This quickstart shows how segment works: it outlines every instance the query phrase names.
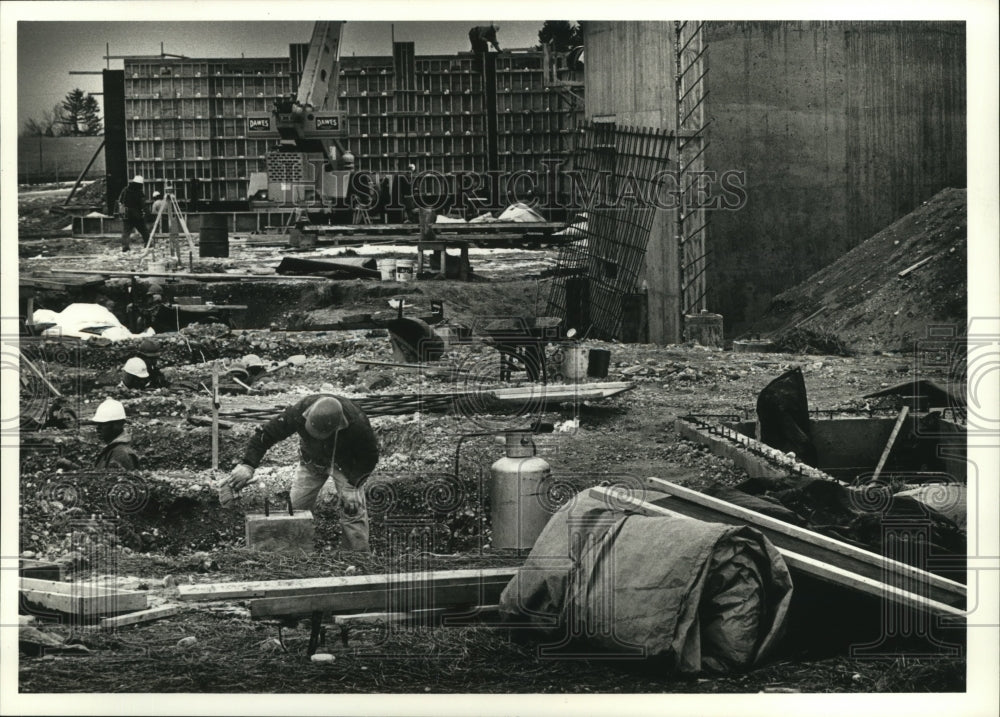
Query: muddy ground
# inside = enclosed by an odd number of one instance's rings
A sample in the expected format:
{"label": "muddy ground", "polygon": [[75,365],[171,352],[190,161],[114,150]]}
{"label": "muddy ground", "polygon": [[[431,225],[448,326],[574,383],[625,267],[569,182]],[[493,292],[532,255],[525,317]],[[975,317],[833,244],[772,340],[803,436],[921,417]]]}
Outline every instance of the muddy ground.
{"label": "muddy ground", "polygon": [[[107,395],[123,399],[144,470],[130,475],[93,474],[84,470],[100,448],[92,428],[81,424],[21,434],[20,548],[23,555],[62,561],[75,580],[109,574],[123,587],[148,590],[152,605],[175,598],[174,584],[387,572],[400,569],[514,565],[519,557],[492,547],[488,485],[490,466],[504,451],[493,436],[466,438],[456,461],[459,439],[467,433],[525,427],[537,419],[564,429],[538,438],[539,448],[560,481],[554,503],[601,482],[631,485],[653,475],[699,489],[716,482],[734,486],[748,476],[702,446],[678,438],[673,420],[691,413],[738,417],[752,414],[757,394],[770,380],[794,365],[803,368],[811,408],[848,412],[872,408],[862,395],[918,376],[944,382],[958,380],[950,362],[925,363],[912,354],[870,348],[852,355],[744,354],[689,345],[664,346],[585,342],[612,352],[608,379],[632,381],[635,389],[605,401],[568,401],[542,409],[529,405],[494,414],[421,412],[372,418],[383,456],[368,485],[374,556],[341,553],[334,503],[325,501],[317,511],[315,552],[308,556],[262,555],[244,548],[243,515],[262,508],[264,499],[280,505],[297,461],[293,440],[272,448],[236,510],[221,510],[212,483],[235,463],[256,423],[232,415],[245,408],[283,406],[317,389],[348,395],[436,393],[469,387],[467,380],[361,365],[358,360],[392,361],[388,338],[378,330],[304,332],[198,326],[164,338],[166,372],[176,387],[140,393],[116,386],[116,370],[135,345],[35,346],[39,363],[80,418],[88,418]],[[221,605],[189,605],[176,617],[111,633],[78,632],[73,636],[89,649],[85,656],[20,658],[20,689],[29,692],[455,692],[861,692],[962,691],[966,667],[963,656],[850,658],[850,633],[835,641],[790,640],[773,660],[746,674],[681,678],[649,662],[540,658],[540,640],[485,627],[353,630],[345,644],[331,627],[325,648],[337,658],[330,664],[310,664],[304,653],[309,632],[300,625],[283,633],[287,653],[277,641],[276,625],[251,620],[244,601]],[[487,317],[530,314],[547,289],[520,266],[531,254],[504,256],[510,271],[493,255],[480,260],[485,283],[422,282],[401,292],[415,303],[443,297],[447,316],[469,323]],[[346,313],[382,311],[399,289],[370,282],[329,282],[306,289],[290,282],[259,289],[270,305],[271,323],[332,321]],[[209,399],[199,385],[211,376],[210,359],[229,361],[252,351],[271,361],[305,353],[305,364],[280,370],[245,395],[224,396],[221,411],[234,424],[220,432],[220,472],[212,471],[211,430],[188,419],[210,415]],[[489,345],[454,346],[444,360],[472,370],[476,387],[497,387],[498,355]],[[429,519],[434,525],[431,547],[419,540],[388,550],[388,530],[397,519]],[[111,238],[93,241],[83,267],[119,261]],[[223,267],[273,262],[277,250],[247,249]],[[536,253],[534,272],[545,270],[552,255]],[[22,259],[22,270],[58,261]],[[248,297],[261,287],[228,283]],[[194,647],[177,648],[178,639],[197,637]],[[45,629],[68,637],[68,627],[51,625]],[[21,404],[38,398],[30,384]],[[83,470],[68,469],[60,458],[78,462]]]}

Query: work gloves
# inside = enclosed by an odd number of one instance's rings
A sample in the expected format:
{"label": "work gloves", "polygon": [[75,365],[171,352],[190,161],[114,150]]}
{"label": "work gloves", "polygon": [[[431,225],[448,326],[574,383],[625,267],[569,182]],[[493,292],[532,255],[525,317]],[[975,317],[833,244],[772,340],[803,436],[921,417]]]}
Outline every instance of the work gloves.
{"label": "work gloves", "polygon": [[230,475],[219,484],[218,491],[220,502],[224,507],[228,507],[233,501],[236,493],[238,493],[251,482],[254,476],[255,468],[246,464],[239,464],[233,470]]}
{"label": "work gloves", "polygon": [[352,487],[342,488],[338,488],[341,508],[344,514],[350,516],[357,515],[362,506],[361,490]]}

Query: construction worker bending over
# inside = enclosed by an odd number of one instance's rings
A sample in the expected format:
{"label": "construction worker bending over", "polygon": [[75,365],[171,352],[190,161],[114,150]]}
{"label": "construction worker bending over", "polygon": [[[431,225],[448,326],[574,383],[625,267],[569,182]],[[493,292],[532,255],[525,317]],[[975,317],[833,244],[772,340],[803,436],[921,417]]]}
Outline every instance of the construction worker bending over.
{"label": "construction worker bending over", "polygon": [[378,441],[365,414],[350,400],[329,394],[313,394],[286,408],[278,417],[259,427],[247,446],[240,463],[220,486],[220,499],[225,507],[232,501],[232,493],[241,491],[252,479],[255,471],[267,450],[279,442],[298,432],[300,440],[300,461],[290,492],[292,508],[311,511],[328,477],[332,477],[340,503],[343,546],[346,550],[369,552],[369,524],[362,485],[365,478],[374,470],[379,458]]}
{"label": "construction worker bending over", "polygon": [[141,460],[131,446],[130,436],[125,426],[126,414],[122,403],[113,399],[105,399],[98,407],[91,421],[95,424],[97,433],[105,445],[95,461],[93,469],[108,469],[139,470]]}
{"label": "construction worker bending over", "polygon": [[489,49],[489,44],[493,46],[497,52],[502,51],[497,40],[496,32],[500,29],[497,25],[492,24],[487,26],[477,26],[470,29],[469,36],[472,52],[479,54],[487,53]]}
{"label": "construction worker bending over", "polygon": [[135,175],[131,182],[123,189],[118,199],[118,207],[123,219],[123,226],[121,238],[122,252],[130,251],[130,239],[133,229],[139,231],[143,239],[144,246],[148,242],[150,234],[145,221],[145,199],[143,190],[144,178],[140,175]]}

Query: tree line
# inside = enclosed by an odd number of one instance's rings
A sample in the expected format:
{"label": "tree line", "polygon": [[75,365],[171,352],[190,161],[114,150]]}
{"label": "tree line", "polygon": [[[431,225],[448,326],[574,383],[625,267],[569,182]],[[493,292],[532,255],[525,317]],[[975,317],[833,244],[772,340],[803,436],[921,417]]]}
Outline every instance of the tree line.
{"label": "tree line", "polygon": [[101,109],[96,97],[77,88],[68,92],[63,100],[55,105],[52,110],[43,112],[39,117],[30,118],[25,121],[21,131],[22,136],[88,136],[101,135],[103,131]]}

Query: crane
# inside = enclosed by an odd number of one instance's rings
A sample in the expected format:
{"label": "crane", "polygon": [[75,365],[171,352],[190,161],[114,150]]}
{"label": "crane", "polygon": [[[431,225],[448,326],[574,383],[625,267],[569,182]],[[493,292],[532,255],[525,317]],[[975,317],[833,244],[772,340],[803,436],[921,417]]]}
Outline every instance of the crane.
{"label": "crane", "polygon": [[[315,22],[297,92],[277,99],[271,112],[251,114],[248,118],[247,138],[278,139],[275,151],[268,154],[266,177],[257,172],[251,176],[250,189],[251,198],[264,185],[271,201],[281,198],[297,204],[313,202],[318,198],[343,199],[347,194],[354,158],[341,141],[347,136],[346,113],[336,109],[339,83],[339,60],[344,21]],[[299,155],[298,161],[288,161],[288,154]]]}

